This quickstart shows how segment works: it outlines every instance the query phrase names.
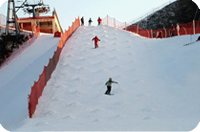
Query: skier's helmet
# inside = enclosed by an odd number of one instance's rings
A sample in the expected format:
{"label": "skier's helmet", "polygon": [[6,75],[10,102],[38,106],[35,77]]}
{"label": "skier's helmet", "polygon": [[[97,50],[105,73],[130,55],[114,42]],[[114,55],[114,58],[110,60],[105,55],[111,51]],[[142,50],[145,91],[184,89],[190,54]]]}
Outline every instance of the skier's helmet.
{"label": "skier's helmet", "polygon": [[109,81],[112,81],[112,78],[109,78]]}

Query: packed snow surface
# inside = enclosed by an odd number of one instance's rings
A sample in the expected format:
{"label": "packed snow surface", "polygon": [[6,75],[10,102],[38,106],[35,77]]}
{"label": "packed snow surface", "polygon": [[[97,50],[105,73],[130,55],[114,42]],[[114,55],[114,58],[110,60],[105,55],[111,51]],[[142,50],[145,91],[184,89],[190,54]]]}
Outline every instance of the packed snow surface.
{"label": "packed snow surface", "polygon": [[[20,131],[43,131],[47,130],[56,131],[96,131],[166,131],[191,131],[196,127],[200,120],[200,98],[199,93],[200,79],[200,42],[197,42],[192,45],[182,46],[192,40],[196,39],[198,35],[190,36],[183,36],[164,39],[152,39],[144,38],[135,34],[101,25],[96,27],[92,26],[87,26],[79,27],[66,43],[61,55],[59,62],[40,99],[33,119],[27,117],[20,120],[13,125],[12,129]],[[12,102],[7,109],[9,112],[4,111],[4,114],[13,114],[8,118],[12,120],[13,116],[17,114],[13,109],[22,107],[18,105],[16,107],[14,102],[19,102],[11,98],[16,91],[6,89],[14,86],[10,86],[0,90],[7,91],[10,96],[5,99]],[[120,84],[113,84],[111,93],[115,95],[109,96],[104,94],[106,90],[105,82],[111,77]],[[91,39],[97,35],[101,41],[99,43],[99,48],[94,49],[94,43]],[[24,88],[17,92],[26,101],[27,95],[22,95]],[[14,80],[7,80],[14,82],[11,84],[16,85],[18,81],[13,76]],[[26,73],[23,79],[30,75]],[[27,65],[28,71],[32,69]],[[5,120],[3,115],[0,120]],[[4,95],[0,95],[1,101]],[[20,108],[20,112],[25,110]],[[27,86],[26,90],[31,88]]]}
{"label": "packed snow surface", "polygon": [[12,129],[13,126],[21,120],[28,117],[28,96],[34,83],[34,81],[37,81],[44,68],[44,66],[48,64],[50,58],[53,56],[54,52],[57,48],[58,42],[59,44],[59,40],[58,38],[54,38],[53,35],[44,34],[40,36],[39,36],[35,42],[31,45],[30,46],[25,48],[18,53],[14,59],[3,65],[0,70],[0,124],[1,124],[7,129]]}

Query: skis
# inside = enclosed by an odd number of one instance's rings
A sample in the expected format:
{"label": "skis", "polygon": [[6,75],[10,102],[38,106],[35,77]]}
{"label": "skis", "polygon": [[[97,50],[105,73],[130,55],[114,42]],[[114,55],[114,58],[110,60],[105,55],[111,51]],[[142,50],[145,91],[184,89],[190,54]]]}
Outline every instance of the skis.
{"label": "skis", "polygon": [[197,41],[189,43],[188,44],[184,44],[183,46],[187,46],[195,43]]}
{"label": "skis", "polygon": [[115,95],[113,94],[104,94],[110,96]]}
{"label": "skis", "polygon": [[93,47],[95,48],[91,48],[94,49],[98,49],[100,47]]}

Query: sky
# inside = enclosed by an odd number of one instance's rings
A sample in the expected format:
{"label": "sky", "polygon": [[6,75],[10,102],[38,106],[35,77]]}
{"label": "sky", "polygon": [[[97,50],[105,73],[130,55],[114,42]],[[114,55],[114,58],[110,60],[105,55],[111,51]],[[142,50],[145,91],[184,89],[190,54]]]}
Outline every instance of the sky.
{"label": "sky", "polygon": [[[43,0],[44,4],[48,4],[53,12],[54,7],[55,8],[57,12],[62,28],[67,30],[70,25],[71,27],[71,23],[79,16],[81,17],[84,16],[85,20],[85,24],[88,25],[88,21],[91,17],[93,21],[93,25],[97,25],[97,18],[99,17],[103,18],[107,16],[108,14],[111,18],[112,17],[121,22],[126,22],[130,24],[132,21],[149,13],[161,6],[165,5],[171,1],[169,0],[61,0],[57,1],[53,0]],[[7,13],[7,2],[8,1],[4,2],[0,9],[0,13],[4,14],[5,16]],[[16,14],[20,17],[25,17],[30,16],[28,14],[24,15],[24,12],[21,10]],[[40,0],[27,0],[31,3],[36,3]],[[21,0],[16,0],[16,6],[17,5],[21,4],[17,2],[18,1],[23,1]],[[50,11],[47,15],[52,15],[52,11],[51,13]],[[0,0],[2,2],[6,0]],[[170,0],[172,1],[170,2],[174,1],[176,0]],[[199,0],[194,0],[197,1]]]}

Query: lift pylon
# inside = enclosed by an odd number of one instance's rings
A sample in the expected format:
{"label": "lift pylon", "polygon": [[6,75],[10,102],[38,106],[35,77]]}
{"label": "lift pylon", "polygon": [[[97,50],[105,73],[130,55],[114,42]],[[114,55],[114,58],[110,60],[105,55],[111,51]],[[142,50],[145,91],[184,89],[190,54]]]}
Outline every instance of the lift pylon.
{"label": "lift pylon", "polygon": [[[18,43],[19,31],[17,21],[17,19],[15,7],[15,1],[13,0],[8,0],[8,4],[7,15],[6,30],[5,43],[7,43],[7,39],[9,32],[9,24],[12,24],[13,23],[15,27],[16,36],[16,40]],[[12,16],[11,14],[12,12]]]}

